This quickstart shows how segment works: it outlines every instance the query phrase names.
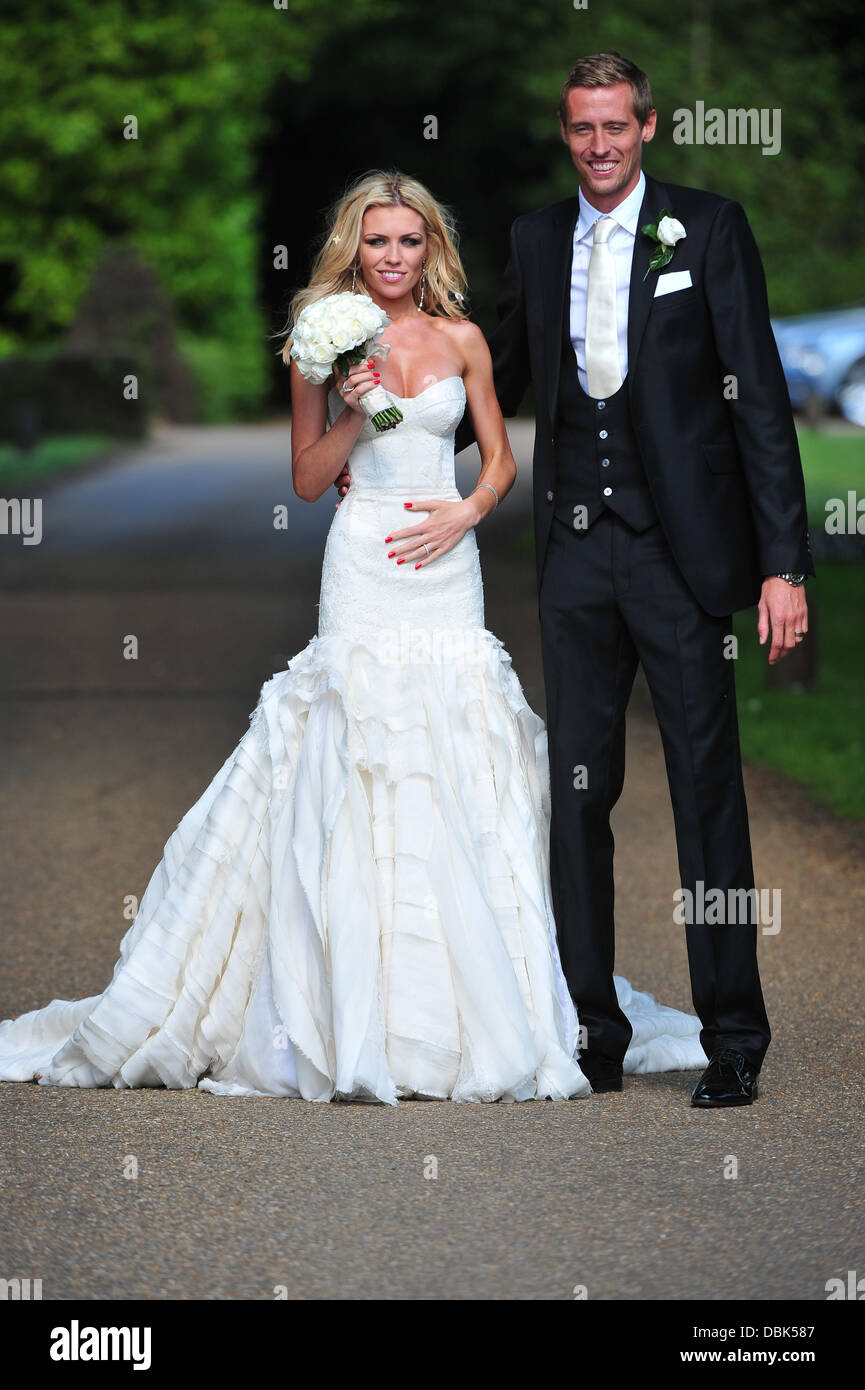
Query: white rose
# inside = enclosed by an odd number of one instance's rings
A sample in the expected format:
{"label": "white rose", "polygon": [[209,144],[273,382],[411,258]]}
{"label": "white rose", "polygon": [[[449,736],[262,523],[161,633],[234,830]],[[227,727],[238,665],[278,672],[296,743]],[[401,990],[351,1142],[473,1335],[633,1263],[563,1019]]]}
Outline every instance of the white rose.
{"label": "white rose", "polygon": [[347,324],[339,323],[332,329],[331,340],[338,352],[343,352],[355,346],[357,341],[357,335],[353,332],[351,323]]}
{"label": "white rose", "polygon": [[369,296],[346,291],[314,302],[306,307],[298,318],[295,330],[292,354],[306,379],[318,382],[323,381],[322,366],[329,367],[337,354],[349,351],[380,335],[390,319]]}
{"label": "white rose", "polygon": [[322,366],[310,363],[303,364],[298,364],[302,374],[311,384],[320,385],[324,384],[331,372],[331,363]]}
{"label": "white rose", "polygon": [[370,326],[375,327],[383,326],[388,321],[387,314],[366,294],[357,294],[353,296],[354,302],[354,307],[357,317]]}
{"label": "white rose", "polygon": [[671,247],[687,235],[684,226],[677,219],[666,216],[659,221],[657,228],[658,239],[663,245]]}

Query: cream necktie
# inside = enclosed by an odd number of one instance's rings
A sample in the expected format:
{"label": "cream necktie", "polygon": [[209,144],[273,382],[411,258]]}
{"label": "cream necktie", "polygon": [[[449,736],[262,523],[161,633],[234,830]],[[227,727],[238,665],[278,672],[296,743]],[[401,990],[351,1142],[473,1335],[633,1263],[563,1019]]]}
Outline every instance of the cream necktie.
{"label": "cream necktie", "polygon": [[585,348],[588,394],[596,399],[614,394],[622,384],[619,356],[616,305],[616,277],[614,260],[608,241],[617,223],[613,218],[606,216],[597,219],[594,225],[593,245],[588,272]]}

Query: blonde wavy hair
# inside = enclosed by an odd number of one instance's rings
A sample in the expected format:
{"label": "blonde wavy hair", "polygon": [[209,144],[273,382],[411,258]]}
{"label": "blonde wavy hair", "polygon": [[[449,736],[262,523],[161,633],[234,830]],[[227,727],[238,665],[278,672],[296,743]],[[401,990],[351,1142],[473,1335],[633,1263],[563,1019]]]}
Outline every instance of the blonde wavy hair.
{"label": "blonde wavy hair", "polygon": [[[371,170],[358,178],[333,205],[329,212],[324,240],[315,258],[308,285],[295,293],[290,303],[286,328],[282,332],[289,335],[278,353],[286,364],[290,364],[291,333],[299,315],[308,304],[330,295],[352,289],[353,268],[359,269],[359,251],[364,213],[371,208],[381,206],[407,206],[421,215],[428,241],[425,270],[424,309],[435,315],[458,319],[467,318],[465,298],[467,281],[458,250],[459,237],[452,210],[437,200],[423,184],[397,170]],[[419,299],[419,282],[411,290],[416,303]],[[354,288],[363,293],[363,279]]]}

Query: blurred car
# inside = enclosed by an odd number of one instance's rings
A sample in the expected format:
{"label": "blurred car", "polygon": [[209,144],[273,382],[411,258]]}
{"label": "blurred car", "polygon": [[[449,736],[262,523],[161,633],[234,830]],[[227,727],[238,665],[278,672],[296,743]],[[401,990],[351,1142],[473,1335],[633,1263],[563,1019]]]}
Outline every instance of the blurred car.
{"label": "blurred car", "polygon": [[865,306],[855,306],[826,312],[771,320],[794,409],[803,411],[813,420],[836,409],[856,425],[865,426]]}

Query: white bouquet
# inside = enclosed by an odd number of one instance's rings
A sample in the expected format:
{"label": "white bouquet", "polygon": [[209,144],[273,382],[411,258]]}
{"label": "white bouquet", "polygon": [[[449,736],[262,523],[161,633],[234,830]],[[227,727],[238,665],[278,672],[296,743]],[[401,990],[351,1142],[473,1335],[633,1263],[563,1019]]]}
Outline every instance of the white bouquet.
{"label": "white bouquet", "polygon": [[[379,342],[381,333],[391,322],[386,313],[367,295],[346,291],[314,301],[302,310],[295,325],[290,355],[296,362],[303,377],[315,384],[323,384],[335,365],[344,376],[352,365],[362,362],[372,354],[384,360],[391,346]],[[404,416],[380,384],[365,392],[358,398],[362,408],[379,432],[395,428]]]}

